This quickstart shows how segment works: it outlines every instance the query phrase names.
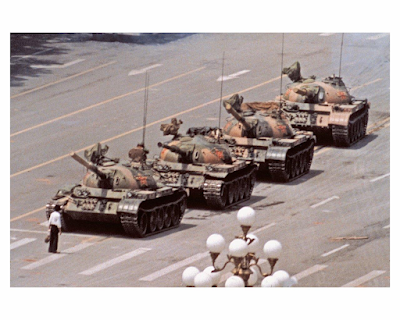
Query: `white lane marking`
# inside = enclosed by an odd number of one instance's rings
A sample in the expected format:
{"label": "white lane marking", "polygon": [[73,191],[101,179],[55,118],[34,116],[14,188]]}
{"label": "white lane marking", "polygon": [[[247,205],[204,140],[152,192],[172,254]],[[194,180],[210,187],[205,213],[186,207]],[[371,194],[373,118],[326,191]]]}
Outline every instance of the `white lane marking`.
{"label": "white lane marking", "polygon": [[193,256],[176,263],[169,266],[151,274],[140,279],[138,280],[143,281],[152,281],[156,279],[172,272],[178,269],[209,256],[209,252],[207,251],[208,252],[199,253]]}
{"label": "white lane marking", "polygon": [[222,81],[226,81],[229,80],[234,79],[243,74],[250,72],[250,70],[244,70],[240,71],[236,73],[226,76],[221,77],[221,76],[216,80],[220,82]]}
{"label": "white lane marking", "polygon": [[315,208],[322,205],[335,199],[339,199],[339,197],[338,196],[334,196],[332,197],[331,197],[318,203],[311,206],[311,208]]}
{"label": "white lane marking", "polygon": [[[16,232],[33,233],[44,234],[48,234],[48,231],[38,231],[34,230],[16,229],[10,229],[10,231]],[[77,234],[67,233],[62,233],[62,236],[72,236],[88,238],[88,236],[86,235]],[[94,238],[99,238],[98,236],[94,236]]]}
{"label": "white lane marking", "polygon": [[325,257],[327,256],[343,249],[349,246],[349,244],[346,244],[340,247],[325,253],[320,256]]}
{"label": "white lane marking", "polygon": [[302,271],[295,275],[293,276],[298,280],[302,279],[306,277],[322,270],[323,270],[329,266],[325,265],[319,265],[317,264],[307,269]]}
{"label": "white lane marking", "polygon": [[390,176],[390,173],[386,173],[388,174],[385,174],[376,178],[375,178],[371,180],[370,181],[370,182],[374,182],[384,178]]}
{"label": "white lane marking", "polygon": [[34,269],[57,260],[67,255],[66,253],[73,253],[81,250],[94,244],[92,241],[92,243],[88,242],[85,242],[63,251],[65,253],[56,254],[52,254],[49,256],[43,259],[39,260],[21,268],[21,269],[30,270]]}
{"label": "white lane marking", "polygon": [[47,220],[39,224],[46,227],[50,226],[49,225],[49,221]]}
{"label": "white lane marking", "polygon": [[374,80],[356,87],[350,88],[350,92],[351,91],[357,90],[368,85],[378,82],[382,80],[382,78],[378,78]]}
{"label": "white lane marking", "polygon": [[388,226],[384,226],[383,228],[386,229],[390,228],[390,225],[386,225]]}
{"label": "white lane marking", "polygon": [[323,37],[327,36],[330,36],[336,34],[334,33],[322,33],[318,35],[321,36],[325,36]]}
{"label": "white lane marking", "polygon": [[68,67],[75,64],[79,63],[83,61],[85,61],[85,59],[78,59],[64,64],[60,64],[46,65],[31,65],[31,68],[44,68],[59,69]]}
{"label": "white lane marking", "polygon": [[256,229],[255,230],[250,233],[253,233],[254,234],[265,230],[271,227],[276,225],[276,223],[274,222],[271,223],[263,227]]}
{"label": "white lane marking", "polygon": [[379,270],[375,270],[367,274],[348,283],[342,286],[343,287],[356,287],[368,281],[381,275],[385,273],[387,271]]}
{"label": "white lane marking", "polygon": [[140,74],[144,73],[149,70],[154,68],[162,66],[162,64],[154,64],[156,65],[152,65],[141,69],[133,70],[128,73],[128,76],[131,76]]}
{"label": "white lane marking", "polygon": [[379,34],[375,36],[368,37],[367,40],[376,40],[389,36],[389,33],[384,33],[386,34]]}
{"label": "white lane marking", "polygon": [[[28,58],[33,56],[36,55],[46,52],[54,50],[54,48],[50,48],[52,49],[48,49],[37,52],[30,55],[20,56],[14,56],[10,57],[14,60],[11,62],[14,62],[19,61],[19,60]],[[17,59],[13,59],[16,57],[17,57]]]}
{"label": "white lane marking", "polygon": [[10,250],[12,250],[23,245],[27,244],[36,240],[36,238],[25,238],[23,239],[22,239],[18,241],[11,243],[10,248]]}
{"label": "white lane marking", "polygon": [[125,261],[139,255],[151,250],[150,248],[139,248],[123,255],[105,262],[98,265],[94,267],[79,273],[79,274],[86,275],[91,275],[98,272],[108,268],[114,265]]}

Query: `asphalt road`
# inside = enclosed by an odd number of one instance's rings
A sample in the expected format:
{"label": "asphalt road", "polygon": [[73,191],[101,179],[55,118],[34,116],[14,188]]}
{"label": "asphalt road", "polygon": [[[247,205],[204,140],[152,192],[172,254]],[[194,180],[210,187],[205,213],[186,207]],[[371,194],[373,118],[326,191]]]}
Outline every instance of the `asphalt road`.
{"label": "asphalt road", "polygon": [[[118,227],[83,224],[76,233],[62,233],[58,256],[47,253],[44,206],[61,186],[78,182],[86,171],[68,155],[73,151],[81,155],[84,149],[98,142],[106,143],[110,147],[109,155],[128,160],[128,150],[142,140],[145,71],[150,77],[146,141],[151,157],[159,152],[157,141],[168,141],[159,130],[160,123],[168,123],[173,116],[183,119],[182,132],[191,126],[217,126],[221,91],[222,56],[225,52],[223,98],[239,92],[246,101],[264,101],[273,98],[280,93],[281,34],[188,34],[147,37],[132,43],[92,41],[85,35],[25,37],[21,35],[11,40],[18,41],[18,46],[11,46],[10,176],[10,287],[180,287],[182,271],[191,264],[201,269],[211,264],[204,241],[210,234],[219,232],[228,242],[241,232],[235,216],[240,205],[220,212],[201,207],[189,208],[179,228],[144,239],[129,239]],[[353,96],[369,99],[371,106],[367,137],[350,148],[344,149],[317,145],[310,173],[286,185],[259,181],[250,200],[242,204],[251,206],[257,211],[257,220],[253,229],[262,242],[272,239],[280,240],[284,249],[276,268],[285,270],[298,278],[297,287],[390,287],[390,69],[389,34],[345,34],[340,74]],[[339,73],[341,34],[285,34],[284,51],[284,66],[300,61],[303,76],[315,75],[321,77]],[[222,109],[222,124],[228,115]],[[223,263],[224,253],[216,262]],[[290,83],[285,77],[282,84]]]}

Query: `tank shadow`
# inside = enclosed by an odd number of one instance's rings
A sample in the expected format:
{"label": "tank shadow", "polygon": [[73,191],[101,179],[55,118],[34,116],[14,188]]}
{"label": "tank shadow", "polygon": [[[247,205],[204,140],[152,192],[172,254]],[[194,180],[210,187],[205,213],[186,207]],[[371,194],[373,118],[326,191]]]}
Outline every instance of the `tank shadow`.
{"label": "tank shadow", "polygon": [[360,149],[364,147],[374,140],[378,137],[376,134],[370,134],[368,135],[367,135],[361,140],[356,143],[348,148],[348,149],[352,150],[356,150]]}
{"label": "tank shadow", "polygon": [[[134,238],[126,234],[123,229],[121,225],[117,224],[113,224],[101,222],[75,221],[74,222],[74,228],[71,233],[82,234],[80,235],[96,236],[111,237],[116,238],[137,239],[144,240],[157,238],[165,236],[170,234],[176,232],[182,231],[191,228],[196,226],[194,225],[181,223],[177,228],[174,228],[167,231],[158,233],[151,236],[146,237],[142,238]],[[69,233],[71,232],[64,232]]]}
{"label": "tank shadow", "polygon": [[364,138],[357,142],[353,145],[349,147],[336,147],[334,144],[332,139],[326,138],[319,138],[318,137],[316,146],[320,148],[322,148],[326,146],[329,147],[337,148],[342,149],[358,149],[363,147],[376,138],[376,134],[369,134],[364,137]]}
{"label": "tank shadow", "polygon": [[208,207],[204,199],[199,198],[191,199],[189,197],[188,204],[188,208],[195,210],[205,210],[223,214],[230,213],[230,211],[233,211],[244,206],[248,206],[250,202],[251,203],[260,200],[265,197],[259,196],[254,196],[252,195],[248,200],[240,202],[234,205],[222,210],[212,209]]}
{"label": "tank shadow", "polygon": [[304,182],[309,180],[318,175],[324,172],[323,170],[316,170],[310,169],[310,171],[306,174],[292,181],[288,182],[279,182],[273,181],[268,177],[263,176],[259,175],[257,178],[257,182],[262,183],[268,183],[272,185],[286,185],[288,186],[293,185],[297,185]]}

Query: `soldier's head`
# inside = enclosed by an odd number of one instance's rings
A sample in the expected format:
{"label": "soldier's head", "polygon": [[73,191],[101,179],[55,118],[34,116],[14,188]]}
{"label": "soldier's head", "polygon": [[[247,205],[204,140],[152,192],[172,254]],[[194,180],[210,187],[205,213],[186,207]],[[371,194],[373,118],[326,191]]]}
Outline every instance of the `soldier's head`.
{"label": "soldier's head", "polygon": [[60,205],[55,205],[54,207],[54,211],[60,211],[61,208]]}

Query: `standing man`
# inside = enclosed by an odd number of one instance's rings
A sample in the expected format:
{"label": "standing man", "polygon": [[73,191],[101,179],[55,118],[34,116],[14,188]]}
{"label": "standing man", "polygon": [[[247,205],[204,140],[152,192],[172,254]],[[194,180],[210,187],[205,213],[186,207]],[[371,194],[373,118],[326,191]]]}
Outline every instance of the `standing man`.
{"label": "standing man", "polygon": [[55,205],[54,210],[51,214],[49,220],[49,224],[50,238],[49,247],[48,251],[52,253],[57,253],[58,241],[58,236],[61,235],[61,220],[60,207],[59,205]]}

